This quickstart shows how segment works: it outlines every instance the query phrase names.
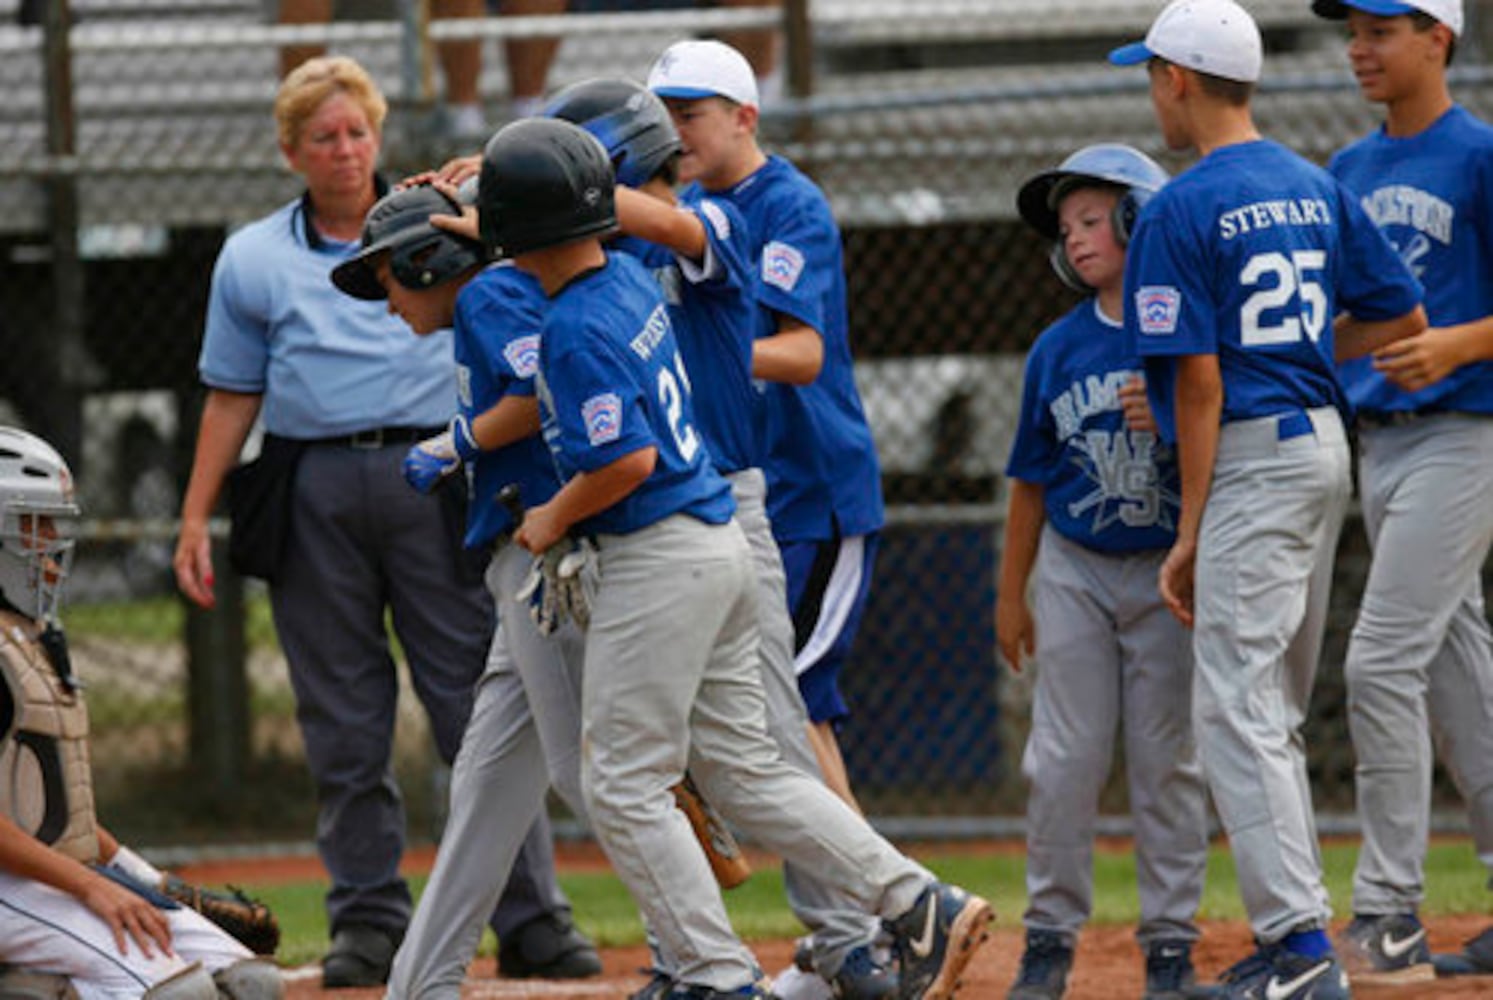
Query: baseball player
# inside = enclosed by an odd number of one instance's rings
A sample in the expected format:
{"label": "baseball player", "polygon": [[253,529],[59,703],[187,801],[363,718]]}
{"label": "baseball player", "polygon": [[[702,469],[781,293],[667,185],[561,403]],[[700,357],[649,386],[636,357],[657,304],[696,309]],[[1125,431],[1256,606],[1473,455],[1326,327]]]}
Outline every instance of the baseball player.
{"label": "baseball player", "polygon": [[1432,978],[1436,971],[1493,973],[1493,928],[1468,943],[1462,955],[1438,957],[1435,968],[1416,911],[1423,895],[1434,732],[1448,768],[1467,803],[1479,858],[1493,871],[1493,654],[1480,575],[1493,538],[1493,346],[1493,291],[1485,278],[1493,264],[1493,129],[1452,101],[1445,76],[1463,26],[1461,0],[1316,0],[1317,14],[1348,21],[1348,54],[1364,98],[1385,106],[1385,125],[1335,155],[1328,169],[1353,192],[1424,286],[1430,330],[1344,366],[1341,375],[1358,420],[1360,494],[1373,560],[1344,665],[1356,766],[1357,805],[1363,836],[1354,879],[1352,921],[1339,941],[1350,976],[1365,981],[1410,982]]}
{"label": "baseball player", "polygon": [[[1123,718],[1142,916],[1137,936],[1146,957],[1146,998],[1177,997],[1194,979],[1191,956],[1206,864],[1207,836],[1204,787],[1190,725],[1192,658],[1187,635],[1156,593],[1157,572],[1175,537],[1179,486],[1174,455],[1157,442],[1135,356],[1127,348],[1122,329],[1125,244],[1142,207],[1168,180],[1153,160],[1128,145],[1102,144],[1085,147],[1022,186],[1017,201],[1023,219],[1052,243],[1051,261],[1061,280],[1087,297],[1039,336],[1027,359],[1020,418],[1007,469],[1011,490],[996,607],[997,639],[1013,671],[1033,652],[1039,668],[1023,771],[1031,785],[1027,811],[1027,945],[1010,1000],[1058,1000],[1064,994],[1077,934],[1092,911],[1092,846],[1099,795],[1108,774],[1117,730]],[[1027,591],[1035,571],[1035,604],[1028,606]]]}
{"label": "baseball player", "polygon": [[277,1000],[284,992],[278,972],[197,912],[154,891],[164,875],[120,843],[98,823],[94,812],[86,710],[58,618],[80,515],[68,466],[53,448],[34,434],[0,427],[0,998],[54,996],[98,1000],[218,1000]]}
{"label": "baseball player", "polygon": [[[517,595],[531,560],[523,549],[508,543],[514,526],[510,511],[493,499],[505,485],[516,484],[526,502],[543,502],[559,488],[554,468],[540,438],[532,382],[544,298],[533,279],[510,265],[487,267],[480,243],[432,227],[431,215],[460,212],[459,205],[433,187],[418,186],[390,193],[370,211],[359,253],[333,270],[331,279],[345,293],[364,300],[383,300],[421,337],[451,327],[456,361],[459,411],[447,432],[411,447],[403,465],[407,481],[425,494],[466,465],[475,499],[468,507],[466,547],[493,552],[485,578],[498,609],[498,625],[451,775],[449,812],[435,866],[391,967],[389,998],[458,998],[462,981],[515,859],[534,827],[551,783],[578,818],[586,815],[578,779],[581,636],[572,624],[549,636],[541,635]],[[576,978],[601,972],[594,949],[576,947],[557,931],[554,960]]]}
{"label": "baseball player", "polygon": [[716,41],[682,41],[668,48],[651,68],[647,85],[670,106],[683,143],[680,171],[689,201],[701,190],[739,210],[750,232],[752,256],[760,264],[758,339],[753,351],[753,374],[765,381],[763,414],[767,446],[768,514],[782,553],[795,636],[795,664],[825,778],[850,804],[855,805],[834,730],[850,713],[837,684],[864,609],[884,517],[878,458],[854,381],[849,340],[842,241],[823,192],[786,160],[764,154],[756,140],[759,101],[755,77],[746,59],[732,47]]}
{"label": "baseball player", "polygon": [[600,555],[593,572],[583,686],[583,786],[595,832],[667,954],[679,961],[678,980],[667,995],[678,1000],[763,997],[757,964],[733,933],[703,854],[668,792],[688,767],[708,801],[764,846],[843,885],[861,907],[886,917],[899,956],[900,997],[950,997],[992,916],[988,903],[941,883],[890,846],[832,792],[784,762],[766,730],[752,564],[726,481],[713,468],[696,426],[690,387],[658,283],[633,257],[604,251],[599,239],[616,228],[613,169],[600,142],[579,127],[552,118],[505,126],[485,149],[477,203],[484,243],[536,277],[549,299],[541,336],[537,385],[544,436],[565,484],[549,502],[529,509],[514,539],[533,552],[544,552],[568,534],[592,537]]}
{"label": "baseball player", "polygon": [[[622,236],[611,245],[642,260],[660,282],[695,402],[696,427],[716,467],[730,483],[738,522],[748,539],[756,572],[762,677],[767,703],[768,730],[790,764],[819,779],[820,767],[809,740],[806,714],[793,666],[793,627],[788,615],[783,564],[768,521],[761,437],[752,415],[759,406],[751,369],[757,315],[755,274],[747,228],[732,205],[696,192],[681,212],[674,191],[679,149],[678,135],[659,97],[626,80],[591,80],[567,88],[552,99],[547,114],[580,124],[604,143],[618,172],[617,208]],[[880,921],[860,910],[835,886],[789,862],[785,867],[785,883],[792,908],[821,944],[819,973],[845,998],[892,996],[896,990],[896,973],[877,960],[872,947]]]}
{"label": "baseball player", "polygon": [[[1125,280],[1127,338],[1145,361],[1148,391],[1163,440],[1176,445],[1182,485],[1177,538],[1158,575],[1161,594],[1174,613],[1194,630],[1194,726],[1204,770],[1235,859],[1241,892],[1259,948],[1223,974],[1213,996],[1327,999],[1348,996],[1348,982],[1325,931],[1330,910],[1322,880],[1301,733],[1320,648],[1334,548],[1350,493],[1344,394],[1334,364],[1424,328],[1418,285],[1354,197],[1323,171],[1259,135],[1252,119],[1251,96],[1262,67],[1262,44],[1256,23],[1234,0],[1173,0],[1154,21],[1145,40],[1116,49],[1109,59],[1119,65],[1147,64],[1154,113],[1169,148],[1194,148],[1203,159],[1164,187],[1144,208],[1129,247]],[[1354,317],[1333,329],[1339,309]]]}

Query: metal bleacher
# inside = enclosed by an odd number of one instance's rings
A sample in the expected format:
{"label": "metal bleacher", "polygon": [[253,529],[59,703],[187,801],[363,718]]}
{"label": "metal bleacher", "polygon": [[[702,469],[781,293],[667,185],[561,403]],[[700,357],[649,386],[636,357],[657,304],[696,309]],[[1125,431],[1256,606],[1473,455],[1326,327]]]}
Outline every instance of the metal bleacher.
{"label": "metal bleacher", "polygon": [[[815,72],[812,97],[771,104],[764,115],[767,140],[813,170],[847,226],[920,224],[1010,217],[1014,184],[1085,142],[1117,138],[1161,154],[1140,73],[1111,69],[1102,60],[1107,48],[1142,31],[1158,6],[1151,0],[814,0],[810,10]],[[325,40],[368,65],[392,98],[387,157],[396,168],[451,151],[428,141],[429,106],[406,88],[400,62],[401,23],[395,18],[292,28],[265,24],[260,0],[77,0],[72,42],[78,127],[78,156],[59,164],[46,157],[40,28],[15,26],[14,0],[0,1],[0,88],[0,232],[37,232],[46,225],[39,178],[56,167],[77,171],[83,222],[193,226],[227,224],[258,216],[295,187],[275,149],[269,108],[275,85],[276,45],[295,40]],[[1371,126],[1376,116],[1351,86],[1338,30],[1312,17],[1307,0],[1246,0],[1267,36],[1267,76],[1257,113],[1265,131],[1318,160]],[[627,13],[574,13],[556,18],[499,18],[434,24],[431,36],[499,38],[560,28],[567,34],[549,81],[554,87],[596,73],[641,76],[653,56],[674,38],[772,19],[774,11],[675,8]],[[1493,113],[1493,77],[1471,44],[1454,76],[1458,97],[1479,113]],[[495,42],[489,40],[482,81],[483,96],[494,110],[503,107],[505,72]],[[1475,23],[1487,0],[1473,0],[1468,12]]]}

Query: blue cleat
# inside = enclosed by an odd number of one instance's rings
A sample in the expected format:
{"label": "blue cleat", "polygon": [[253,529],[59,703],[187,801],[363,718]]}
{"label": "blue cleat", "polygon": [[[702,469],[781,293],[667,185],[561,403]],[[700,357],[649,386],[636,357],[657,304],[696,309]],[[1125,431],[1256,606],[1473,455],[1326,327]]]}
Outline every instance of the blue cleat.
{"label": "blue cleat", "polygon": [[989,903],[956,887],[933,881],[908,911],[886,923],[897,959],[900,984],[897,1000],[945,1000],[953,996],[959,985],[959,977],[980,945],[988,938],[993,911]]}

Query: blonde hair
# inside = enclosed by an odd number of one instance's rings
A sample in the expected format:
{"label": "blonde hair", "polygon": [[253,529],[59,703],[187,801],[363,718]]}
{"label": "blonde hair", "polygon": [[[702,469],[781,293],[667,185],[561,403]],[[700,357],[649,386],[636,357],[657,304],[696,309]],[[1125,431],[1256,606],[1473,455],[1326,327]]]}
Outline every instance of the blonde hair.
{"label": "blonde hair", "polygon": [[303,63],[287,75],[278,89],[274,105],[278,141],[285,147],[294,147],[305,124],[326,99],[336,93],[344,93],[361,106],[375,132],[380,132],[387,113],[387,102],[368,72],[353,59],[344,56],[315,57]]}

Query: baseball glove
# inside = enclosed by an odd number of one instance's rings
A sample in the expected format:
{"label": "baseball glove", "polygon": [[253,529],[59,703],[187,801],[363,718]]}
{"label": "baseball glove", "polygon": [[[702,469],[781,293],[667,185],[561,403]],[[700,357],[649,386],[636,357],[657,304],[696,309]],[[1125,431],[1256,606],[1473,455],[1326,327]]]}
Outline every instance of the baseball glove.
{"label": "baseball glove", "polygon": [[229,885],[227,893],[205,889],[191,884],[173,875],[167,874],[160,889],[169,897],[197,911],[258,955],[274,955],[280,939],[280,929],[274,914],[263,903],[248,896],[240,889]]}

